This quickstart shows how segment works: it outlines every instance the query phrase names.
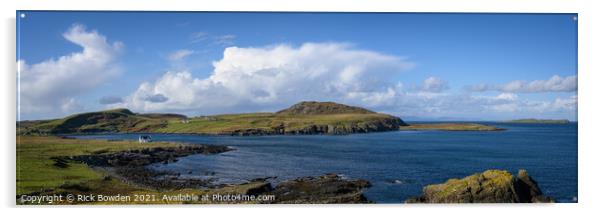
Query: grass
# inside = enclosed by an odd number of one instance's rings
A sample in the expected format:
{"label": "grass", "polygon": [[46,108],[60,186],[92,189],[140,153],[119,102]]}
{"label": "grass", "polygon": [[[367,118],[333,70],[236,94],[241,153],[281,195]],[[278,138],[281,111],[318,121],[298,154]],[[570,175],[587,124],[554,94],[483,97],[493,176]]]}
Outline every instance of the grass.
{"label": "grass", "polygon": [[99,153],[102,152],[106,153],[145,148],[156,147],[163,147],[179,145],[174,143],[155,142],[142,145],[133,141],[118,141],[92,140],[62,139],[58,137],[40,136],[17,136],[17,155],[16,168],[17,184],[17,194],[26,194],[36,192],[40,192],[49,189],[58,187],[64,184],[84,182],[92,180],[102,179],[106,174],[91,169],[87,166],[80,163],[68,163],[68,167],[62,168],[52,165],[56,162],[51,157],[64,156],[70,156]]}
{"label": "grass", "polygon": [[190,118],[184,123],[181,118],[158,114],[135,114],[123,109],[77,114],[60,119],[26,122],[20,122],[17,129],[19,135],[39,135],[85,133],[112,132],[139,132],[164,133],[227,134],[238,130],[261,129],[268,131],[284,126],[285,132],[299,130],[314,125],[346,126],[368,124],[377,121],[390,119],[395,117],[386,114],[368,113],[314,114],[310,115],[279,113],[251,113],[218,115]]}
{"label": "grass", "polygon": [[169,121],[166,127],[157,129],[157,132],[168,133],[196,133],[215,134],[245,129],[269,129],[283,125],[287,131],[299,129],[313,125],[337,125],[358,124],[369,121],[382,120],[392,116],[381,114],[338,114],[316,115],[285,115],[270,113],[247,113],[245,114],[237,114],[219,115],[207,117],[200,117],[189,119],[189,123],[183,123],[178,120],[173,120]]}
{"label": "grass", "polygon": [[[73,162],[67,162],[68,166],[64,169],[53,165],[56,161],[51,158],[58,156],[71,156],[88,154],[117,152],[134,149],[161,147],[172,147],[182,144],[166,142],[155,142],[142,144],[132,141],[84,140],[72,139],[63,139],[59,137],[47,136],[17,136],[17,140],[16,187],[17,197],[23,194],[81,194],[124,195],[144,195],[155,196],[155,200],[134,201],[126,203],[120,202],[85,203],[86,204],[165,204],[186,203],[186,202],[162,200],[162,196],[174,196],[180,194],[210,195],[215,194],[246,194],[248,190],[264,183],[260,182],[251,182],[246,184],[227,186],[222,188],[206,190],[194,189],[187,189],[167,191],[159,191],[127,184],[118,179],[110,177],[102,171],[91,168],[84,164]],[[211,203],[211,201],[199,201],[194,203]],[[60,204],[73,204],[65,202]]]}
{"label": "grass", "polygon": [[165,118],[160,116],[156,118],[152,118],[144,115],[137,115],[126,109],[114,109],[112,110],[75,114],[63,118],[50,120],[23,122],[18,122],[17,127],[17,133],[21,135],[41,135],[58,134],[73,133],[108,132],[137,132],[151,129],[163,126],[169,118]]}
{"label": "grass", "polygon": [[430,124],[414,124],[407,126],[400,126],[400,130],[434,130],[455,131],[494,131],[503,130],[503,129],[492,126],[485,125],[481,124],[471,123],[434,123]]}

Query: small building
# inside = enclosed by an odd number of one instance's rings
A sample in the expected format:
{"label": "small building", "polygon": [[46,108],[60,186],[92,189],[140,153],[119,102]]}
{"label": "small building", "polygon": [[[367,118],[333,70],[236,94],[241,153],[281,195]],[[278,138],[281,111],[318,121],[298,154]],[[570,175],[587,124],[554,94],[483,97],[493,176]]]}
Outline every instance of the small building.
{"label": "small building", "polygon": [[189,119],[185,118],[187,119],[181,119],[181,123],[185,124],[189,123]]}
{"label": "small building", "polygon": [[152,138],[148,135],[140,135],[138,140],[140,144],[141,143],[147,143],[152,142]]}

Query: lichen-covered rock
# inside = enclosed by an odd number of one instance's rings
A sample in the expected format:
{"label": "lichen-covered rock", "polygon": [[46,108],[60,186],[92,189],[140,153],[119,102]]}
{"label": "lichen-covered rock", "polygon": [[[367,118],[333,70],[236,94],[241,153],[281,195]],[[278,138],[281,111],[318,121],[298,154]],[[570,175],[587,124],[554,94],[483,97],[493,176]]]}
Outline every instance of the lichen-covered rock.
{"label": "lichen-covered rock", "polygon": [[520,170],[517,178],[507,171],[499,170],[488,170],[482,173],[477,173],[462,179],[450,179],[446,182],[442,184],[429,185],[423,188],[423,195],[419,197],[407,199],[405,203],[520,203],[543,202],[553,202],[552,199],[543,195],[536,182],[529,176],[525,170]]}

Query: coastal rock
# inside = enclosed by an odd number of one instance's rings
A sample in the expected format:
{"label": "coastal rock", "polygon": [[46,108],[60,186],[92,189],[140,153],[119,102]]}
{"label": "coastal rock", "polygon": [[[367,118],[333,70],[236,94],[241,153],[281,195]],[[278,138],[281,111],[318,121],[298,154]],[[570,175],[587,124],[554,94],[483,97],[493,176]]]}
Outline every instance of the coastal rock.
{"label": "coastal rock", "polygon": [[211,145],[183,145],[175,147],[161,147],[133,150],[111,153],[101,153],[89,155],[82,155],[60,158],[56,157],[55,161],[60,160],[69,160],[81,162],[94,167],[100,167],[126,182],[136,185],[153,188],[160,190],[171,189],[196,188],[206,188],[215,186],[212,183],[213,179],[182,178],[180,173],[163,171],[163,172],[156,171],[148,168],[145,166],[155,163],[171,163],[177,161],[177,158],[195,154],[215,154],[233,150],[227,146]]}
{"label": "coastal rock", "polygon": [[134,167],[148,165],[154,163],[169,163],[177,161],[177,157],[182,157],[194,154],[215,154],[233,150],[227,146],[211,145],[184,145],[182,146],[166,148],[160,147],[125,151],[114,153],[105,154],[83,155],[73,156],[66,159],[68,159],[85,163],[92,166],[109,167],[125,167],[123,166]]}
{"label": "coastal rock", "polygon": [[327,174],[319,177],[304,177],[283,182],[277,185],[274,190],[269,193],[275,195],[276,198],[275,203],[301,203],[305,204],[314,203],[367,203],[369,202],[363,194],[363,190],[371,186],[369,182],[365,180],[346,180],[335,174]]}
{"label": "coastal rock", "polygon": [[429,185],[423,188],[423,196],[408,199],[405,203],[521,203],[544,202],[554,202],[554,200],[543,195],[536,182],[529,176],[525,170],[520,170],[517,178],[507,171],[499,170],[488,170],[482,173],[477,173],[462,179],[450,179],[446,182],[442,184]]}

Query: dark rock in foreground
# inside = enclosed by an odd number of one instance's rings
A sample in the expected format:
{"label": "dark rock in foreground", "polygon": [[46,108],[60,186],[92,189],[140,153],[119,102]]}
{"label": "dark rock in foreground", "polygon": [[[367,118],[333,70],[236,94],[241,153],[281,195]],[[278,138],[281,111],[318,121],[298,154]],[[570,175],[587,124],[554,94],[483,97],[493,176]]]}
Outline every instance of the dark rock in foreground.
{"label": "dark rock in foreground", "polygon": [[363,190],[371,186],[369,182],[365,180],[348,180],[342,179],[338,174],[327,174],[319,177],[304,177],[283,182],[277,185],[274,190],[266,193],[275,195],[276,199],[274,203],[320,204],[349,203],[368,203],[369,201],[363,195]]}
{"label": "dark rock in foreground", "polygon": [[83,155],[59,158],[55,158],[54,161],[65,160],[71,160],[81,162],[93,167],[97,167],[103,169],[118,178],[132,184],[151,188],[159,190],[191,188],[207,188],[216,187],[212,183],[212,179],[206,179],[184,178],[180,177],[180,173],[170,172],[160,172],[150,169],[144,166],[156,163],[169,163],[177,161],[177,158],[195,154],[215,154],[233,150],[227,146],[211,145],[183,145],[175,147],[158,147],[145,149],[124,151],[113,153],[103,153],[88,155]]}
{"label": "dark rock in foreground", "polygon": [[549,197],[544,196],[538,186],[536,181],[531,178],[525,170],[520,170],[517,178],[507,171],[499,170],[488,170],[482,173],[477,173],[462,179],[451,179],[442,184],[429,185],[423,188],[423,195],[419,197],[407,199],[405,203],[526,203],[555,202]]}

